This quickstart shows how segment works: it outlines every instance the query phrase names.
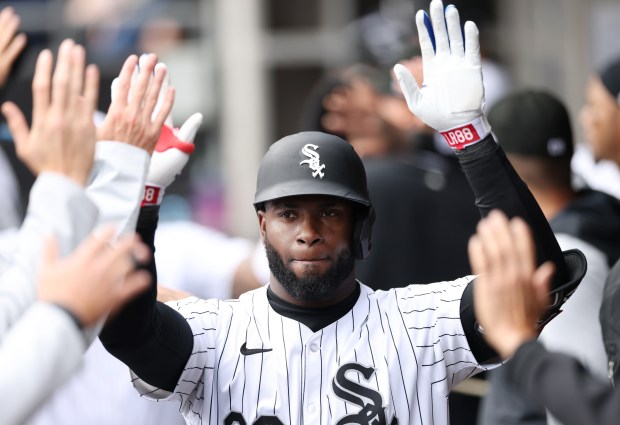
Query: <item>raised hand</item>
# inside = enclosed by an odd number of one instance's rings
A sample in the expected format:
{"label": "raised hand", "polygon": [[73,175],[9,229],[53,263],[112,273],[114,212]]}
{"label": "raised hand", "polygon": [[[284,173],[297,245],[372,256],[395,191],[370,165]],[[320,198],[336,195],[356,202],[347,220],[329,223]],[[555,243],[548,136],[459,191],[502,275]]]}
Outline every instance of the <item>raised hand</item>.
{"label": "raised hand", "polygon": [[472,270],[477,276],[474,283],[474,300],[476,319],[484,331],[485,338],[498,352],[504,358],[510,357],[520,345],[527,340],[536,337],[538,332],[537,323],[547,307],[549,301],[548,288],[554,269],[553,263],[548,262],[536,268],[535,246],[529,229],[522,219],[516,218],[509,221],[503,213],[495,210],[479,222],[476,234],[471,238],[468,249]]}
{"label": "raised hand", "polygon": [[16,145],[16,153],[35,175],[45,171],[60,173],[82,185],[86,183],[93,163],[95,140],[95,129],[92,118],[97,103],[99,84],[99,73],[97,67],[93,65],[85,66],[85,49],[70,40],[65,40],[60,45],[55,69],[52,77],[53,55],[49,50],[44,50],[40,53],[37,61],[32,85],[33,97],[32,128],[29,128],[23,113],[13,102],[7,102],[1,106]]}
{"label": "raised hand", "polygon": [[40,300],[60,305],[75,314],[79,321],[86,326],[92,325],[111,310],[118,307],[148,287],[151,278],[146,271],[136,271],[134,260],[145,261],[149,258],[149,249],[137,240],[135,236],[125,236],[112,245],[115,232],[110,227],[97,236],[92,236],[81,244],[72,254],[63,259],[59,259],[58,250],[53,238],[47,241],[39,279],[38,295]]}
{"label": "raised hand", "polygon": [[145,56],[138,67],[138,58],[134,55],[130,56],[125,62],[118,77],[114,81],[112,85],[112,101],[102,124],[97,130],[97,140],[117,141],[127,143],[143,149],[152,154],[160,134],[164,121],[168,117],[174,101],[174,89],[167,86],[160,99],[160,91],[167,73],[165,65],[156,67],[157,61],[156,55],[151,54]]}
{"label": "raised hand", "polygon": [[14,63],[21,53],[26,45],[27,38],[24,33],[16,34],[20,23],[20,17],[14,11],[12,7],[5,7],[0,13],[0,87],[4,86],[9,76]]}
{"label": "raised hand", "polygon": [[[179,129],[174,127],[170,109],[166,109],[166,94],[169,89],[169,74],[167,73],[164,78],[160,90],[157,103],[153,112],[153,119],[160,114],[162,110],[167,110],[167,114],[154,150],[152,154],[146,181],[146,185],[142,205],[158,205],[162,202],[165,189],[171,184],[187,163],[190,155],[194,152],[194,139],[203,119],[202,113],[195,113],[190,116]],[[165,64],[159,63],[155,68],[156,73],[159,68],[165,68]],[[141,64],[148,57],[144,54],[140,59]]]}
{"label": "raised hand", "polygon": [[443,3],[439,0],[433,0],[430,5],[430,20],[425,11],[419,11],[416,16],[416,24],[418,29],[423,65],[424,82],[421,88],[416,80],[404,65],[398,64],[393,68],[410,111],[427,124],[441,133],[452,148],[461,149],[479,141],[490,132],[490,127],[483,115],[484,93],[482,77],[478,27],[471,21],[466,22],[464,26],[465,39],[463,39],[458,11],[453,5],[447,7],[444,14]]}

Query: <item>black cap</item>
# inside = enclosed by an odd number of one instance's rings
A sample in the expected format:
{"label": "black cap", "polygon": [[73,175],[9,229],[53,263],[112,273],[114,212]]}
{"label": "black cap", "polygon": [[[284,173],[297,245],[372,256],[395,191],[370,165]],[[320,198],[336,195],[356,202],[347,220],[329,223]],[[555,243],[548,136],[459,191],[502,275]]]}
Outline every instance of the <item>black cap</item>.
{"label": "black cap", "polygon": [[600,73],[600,78],[603,84],[609,92],[615,99],[620,101],[619,97],[620,93],[620,59],[619,59],[612,62],[602,69]]}
{"label": "black cap", "polygon": [[509,154],[517,154],[549,159],[571,158],[573,154],[573,139],[569,115],[564,105],[554,96],[546,92],[531,90],[524,90],[509,95],[493,105],[488,114],[488,120],[500,146]]}

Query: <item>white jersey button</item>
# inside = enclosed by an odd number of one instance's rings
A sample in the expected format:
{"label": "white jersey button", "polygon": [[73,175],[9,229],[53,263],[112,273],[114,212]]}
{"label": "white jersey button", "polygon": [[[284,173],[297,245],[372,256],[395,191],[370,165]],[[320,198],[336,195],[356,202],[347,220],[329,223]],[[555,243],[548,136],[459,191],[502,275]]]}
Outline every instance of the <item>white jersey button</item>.
{"label": "white jersey button", "polygon": [[317,409],[315,404],[313,403],[309,403],[307,409],[310,414],[314,414],[315,413]]}
{"label": "white jersey button", "polygon": [[317,344],[313,343],[310,346],[310,350],[313,352],[317,352],[319,348]]}

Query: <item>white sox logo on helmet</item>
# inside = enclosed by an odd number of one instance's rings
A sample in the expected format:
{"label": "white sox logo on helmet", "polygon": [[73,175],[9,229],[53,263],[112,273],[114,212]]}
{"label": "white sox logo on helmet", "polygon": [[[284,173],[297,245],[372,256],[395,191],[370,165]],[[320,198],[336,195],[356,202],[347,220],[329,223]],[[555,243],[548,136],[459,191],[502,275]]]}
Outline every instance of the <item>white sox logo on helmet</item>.
{"label": "white sox logo on helmet", "polygon": [[322,179],[324,176],[323,170],[326,166],[320,163],[320,156],[316,151],[319,147],[313,144],[305,144],[302,149],[302,153],[310,159],[301,161],[299,165],[308,164],[309,168],[313,171],[312,177],[316,178],[318,174],[318,176]]}

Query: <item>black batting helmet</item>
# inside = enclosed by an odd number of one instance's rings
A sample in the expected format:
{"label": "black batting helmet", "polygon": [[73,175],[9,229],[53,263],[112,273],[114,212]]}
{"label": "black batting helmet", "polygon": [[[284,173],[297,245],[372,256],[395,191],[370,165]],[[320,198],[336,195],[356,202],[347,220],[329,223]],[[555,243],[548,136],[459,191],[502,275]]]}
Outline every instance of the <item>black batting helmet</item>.
{"label": "black batting helmet", "polygon": [[370,248],[370,239],[372,226],[375,217],[367,187],[366,174],[362,161],[349,143],[336,136],[318,132],[302,132],[282,138],[271,146],[261,162],[258,172],[254,205],[257,211],[263,209],[266,201],[297,195],[328,195],[352,201],[359,207],[354,230],[353,251],[356,258],[361,259],[367,258]]}

